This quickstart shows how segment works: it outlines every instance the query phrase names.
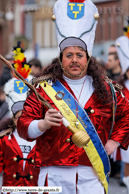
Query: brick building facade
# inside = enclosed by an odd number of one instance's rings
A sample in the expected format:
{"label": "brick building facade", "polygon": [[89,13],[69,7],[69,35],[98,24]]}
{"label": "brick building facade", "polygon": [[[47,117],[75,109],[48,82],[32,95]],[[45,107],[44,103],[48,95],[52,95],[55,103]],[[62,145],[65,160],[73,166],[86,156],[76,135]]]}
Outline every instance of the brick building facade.
{"label": "brick building facade", "polygon": [[[13,37],[12,39],[14,32],[14,23],[12,10],[14,9],[14,0],[3,0],[5,1],[0,0],[0,54],[4,55],[10,50],[12,41],[13,41]],[[2,66],[2,62],[0,60],[0,66]]]}
{"label": "brick building facade", "polygon": [[[24,35],[29,40],[31,49],[35,43],[39,45],[40,48],[52,48],[57,47],[56,36],[55,24],[51,21],[51,17],[53,14],[53,6],[56,1],[57,0],[3,0],[5,1],[0,0],[0,52],[4,55],[12,48],[13,42],[16,36]],[[94,52],[93,52],[95,56],[99,55],[104,49],[105,53],[107,48],[111,43],[113,43],[115,39],[123,34],[122,28],[126,22],[124,19],[129,15],[129,0],[92,0],[98,8],[100,15],[96,32]],[[8,11],[12,11],[14,15],[14,20],[7,20],[6,15]]]}
{"label": "brick building facade", "polygon": [[129,16],[129,1],[127,0],[93,0],[93,1],[96,5],[98,8],[100,16],[98,22],[96,33],[95,43],[94,52],[95,56],[100,55],[104,50],[105,54],[109,45],[110,46],[118,37],[123,35],[123,26],[126,25],[127,25],[127,23],[125,19],[126,18]]}

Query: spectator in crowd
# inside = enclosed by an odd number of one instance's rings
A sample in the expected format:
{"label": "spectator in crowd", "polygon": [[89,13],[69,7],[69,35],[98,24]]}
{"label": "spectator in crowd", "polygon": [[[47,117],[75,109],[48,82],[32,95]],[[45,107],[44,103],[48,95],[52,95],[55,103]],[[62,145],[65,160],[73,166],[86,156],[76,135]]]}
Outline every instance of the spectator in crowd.
{"label": "spectator in crowd", "polygon": [[9,113],[10,115],[8,105],[6,101],[5,100],[4,87],[5,86],[1,86],[0,89],[0,120],[1,120],[6,117],[9,117]]}
{"label": "spectator in crowd", "polygon": [[115,45],[116,44],[114,44],[110,45],[110,47],[108,49],[108,54],[112,53],[116,53],[117,51]]}
{"label": "spectator in crowd", "polygon": [[28,62],[32,65],[31,68],[31,75],[35,77],[39,74],[40,74],[42,70],[42,66],[40,60],[36,59],[38,58],[34,58]]}
{"label": "spectator in crowd", "polygon": [[105,67],[107,71],[107,76],[114,81],[119,80],[117,79],[121,76],[122,72],[119,59],[117,53],[118,52],[111,52],[112,51],[114,50],[115,51],[115,49],[113,46],[108,50],[110,51],[108,54],[108,59]]}
{"label": "spectator in crowd", "polygon": [[[0,120],[2,120],[4,118],[9,116],[10,114],[8,104],[5,99],[4,86],[12,77],[13,76],[10,69],[5,65],[4,64],[4,68],[3,66],[2,72],[0,76]],[[12,65],[13,61],[13,52],[11,51],[9,51],[5,56],[5,57]]]}
{"label": "spectator in crowd", "polygon": [[[4,85],[7,81],[11,79],[13,75],[12,74],[10,69],[5,65],[4,64],[3,70],[0,81],[0,85]],[[14,61],[13,56],[14,55],[12,51],[9,51],[5,56],[6,59],[12,64],[13,64],[13,59]]]}
{"label": "spectator in crowd", "polygon": [[[9,110],[8,104],[5,100],[4,87],[4,86],[6,83],[7,82],[12,78],[12,74],[10,69],[5,65],[4,66],[0,75],[0,120],[2,120],[4,118],[9,116],[10,115]],[[9,51],[5,56],[5,57],[12,65],[13,61],[13,52],[11,51]]]}

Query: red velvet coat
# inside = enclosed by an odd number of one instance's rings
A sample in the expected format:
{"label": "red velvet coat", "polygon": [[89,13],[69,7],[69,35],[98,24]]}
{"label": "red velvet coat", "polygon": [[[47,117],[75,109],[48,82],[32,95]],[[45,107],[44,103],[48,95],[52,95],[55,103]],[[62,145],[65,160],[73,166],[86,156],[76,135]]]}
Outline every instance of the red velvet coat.
{"label": "red velvet coat", "polygon": [[[8,140],[8,136],[4,136],[1,140],[0,138],[0,174],[3,170],[3,181],[2,185],[5,186],[37,186],[38,184],[38,180],[39,168],[35,168],[34,164],[30,162],[26,161],[25,167],[23,172],[23,160],[18,161],[20,162],[14,161],[14,158],[19,155],[22,159],[23,157],[23,155],[21,150],[13,134],[11,136],[11,140]],[[25,176],[29,174],[33,176],[33,179],[28,180],[25,178],[19,178],[19,180],[18,180],[15,178],[13,178],[14,173],[15,174],[18,173],[23,176]],[[29,159],[30,158],[34,159],[35,149],[35,145],[32,150],[29,153],[27,158]]]}
{"label": "red velvet coat", "polygon": [[[91,164],[84,151],[83,148],[79,148],[76,146],[66,142],[66,139],[69,138],[72,134],[67,128],[62,125],[61,127],[53,127],[45,132],[43,135],[37,138],[36,157],[36,164],[39,166],[57,165],[76,166],[79,164],[91,166]],[[94,92],[86,104],[84,109],[88,109],[90,107],[95,111],[94,113],[89,115],[89,116],[95,127],[98,133],[98,134],[104,145],[106,144],[111,126],[112,114],[112,108],[109,104],[103,105],[98,99]],[[129,105],[128,100],[121,96],[121,92],[116,92],[117,98],[117,102],[116,121],[111,138],[112,139],[120,143],[123,148],[127,149],[128,140],[129,136]],[[27,139],[28,125],[34,120],[39,120],[44,118],[44,115],[47,110],[47,108],[42,104],[38,101],[34,93],[32,93],[27,99],[24,105],[23,113],[22,114],[18,121],[18,127],[17,125],[19,135],[23,138]],[[53,103],[49,97],[48,97],[40,86],[37,91],[54,107],[55,107]],[[72,91],[69,87],[65,81],[62,82],[73,95],[74,95]],[[107,83],[107,87],[110,93],[110,89]]]}

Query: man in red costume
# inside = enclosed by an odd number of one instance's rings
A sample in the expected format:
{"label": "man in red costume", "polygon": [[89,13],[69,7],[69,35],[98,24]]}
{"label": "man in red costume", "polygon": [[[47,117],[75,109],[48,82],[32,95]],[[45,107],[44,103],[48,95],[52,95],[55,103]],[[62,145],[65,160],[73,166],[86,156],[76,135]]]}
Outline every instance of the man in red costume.
{"label": "man in red costume", "polygon": [[[18,133],[22,138],[30,140],[37,139],[36,153],[35,160],[36,165],[40,167],[39,186],[44,186],[46,181],[46,185],[51,186],[62,186],[62,194],[81,194],[88,193],[103,194],[108,192],[108,180],[110,172],[110,166],[108,156],[119,146],[124,149],[127,149],[129,129],[129,105],[128,100],[124,98],[120,90],[120,87],[105,77],[102,71],[98,66],[94,58],[90,56],[93,47],[94,37],[98,15],[97,9],[90,0],[76,1],[58,0],[55,5],[54,10],[55,15],[53,18],[56,24],[58,44],[60,51],[60,57],[53,60],[51,64],[45,68],[39,82],[39,86],[37,90],[51,105],[55,109],[48,109],[39,101],[34,93],[30,93],[25,103],[22,114],[18,121]],[[81,148],[72,143],[71,139],[72,133],[64,125],[64,115],[72,126],[78,130],[83,129],[88,133],[90,140],[87,145]],[[74,11],[75,6],[78,13]],[[37,79],[32,82],[37,83]]]}

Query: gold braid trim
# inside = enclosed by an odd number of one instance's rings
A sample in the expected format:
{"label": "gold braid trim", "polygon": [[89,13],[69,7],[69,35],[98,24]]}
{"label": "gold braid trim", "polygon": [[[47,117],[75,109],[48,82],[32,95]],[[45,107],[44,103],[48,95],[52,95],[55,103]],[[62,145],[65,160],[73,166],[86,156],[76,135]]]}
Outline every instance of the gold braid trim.
{"label": "gold braid trim", "polygon": [[52,78],[52,74],[47,74],[49,75],[44,75],[40,77],[36,78],[32,78],[34,79],[30,80],[29,84],[30,83],[33,85],[37,84],[45,80],[47,81],[48,79]]}
{"label": "gold braid trim", "polygon": [[111,83],[114,87],[114,88],[118,90],[122,90],[123,88],[124,87],[110,79],[106,76],[105,75],[104,79],[107,83]]}

